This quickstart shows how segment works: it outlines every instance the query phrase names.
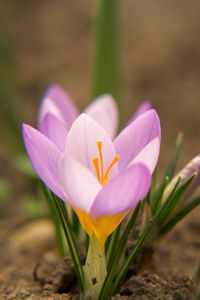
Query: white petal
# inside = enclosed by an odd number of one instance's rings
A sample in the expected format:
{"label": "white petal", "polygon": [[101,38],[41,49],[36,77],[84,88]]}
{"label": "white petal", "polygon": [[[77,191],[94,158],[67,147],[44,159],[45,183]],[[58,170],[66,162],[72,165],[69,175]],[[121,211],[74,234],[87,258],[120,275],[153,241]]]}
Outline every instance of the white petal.
{"label": "white petal", "polygon": [[159,118],[155,110],[151,109],[141,115],[133,122],[128,126],[118,135],[114,141],[115,149],[116,149],[116,153],[120,155],[119,168],[121,170],[125,169],[153,139],[158,138],[160,141],[161,134],[160,123]]}
{"label": "white petal", "polygon": [[86,108],[84,112],[92,118],[102,126],[108,133],[111,139],[115,137],[118,125],[118,111],[114,98],[110,95],[104,95],[99,97],[94,101]]}
{"label": "white petal", "polygon": [[160,142],[159,138],[155,138],[148,144],[144,147],[134,159],[131,163],[131,165],[137,163],[144,163],[149,169],[151,174],[152,174],[156,166],[158,160],[160,149]]}
{"label": "white petal", "polygon": [[94,201],[96,196],[101,188],[100,184],[93,174],[76,160],[72,158],[66,153],[62,156],[59,168],[60,177],[62,186],[64,191],[68,196],[69,201],[72,207],[78,209],[82,211],[89,212],[92,205]]}
{"label": "white petal", "polygon": [[[96,177],[96,173],[92,162],[94,158],[98,157],[99,153],[98,152],[97,142],[100,141],[102,142],[102,149],[104,165],[104,172],[105,172],[113,159],[115,155],[115,150],[112,142],[109,136],[105,130],[96,122],[91,118],[85,114],[81,114],[75,121],[69,131],[66,142],[66,150],[68,154],[72,157],[77,160],[92,172]],[[114,165],[112,169],[110,174],[110,178],[114,176],[117,172],[117,165]]]}

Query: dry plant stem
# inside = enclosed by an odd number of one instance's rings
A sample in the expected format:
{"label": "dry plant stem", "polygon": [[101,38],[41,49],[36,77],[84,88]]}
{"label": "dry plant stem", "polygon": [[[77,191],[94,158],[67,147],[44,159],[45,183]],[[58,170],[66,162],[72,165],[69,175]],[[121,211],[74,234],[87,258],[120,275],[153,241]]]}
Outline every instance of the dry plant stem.
{"label": "dry plant stem", "polygon": [[107,271],[106,270],[106,265],[105,258],[104,247],[100,246],[97,239],[95,235],[93,235],[90,239],[90,243],[88,252],[85,265],[84,268],[85,280],[84,293],[82,297],[80,298],[83,300],[97,300],[99,296],[102,286],[106,276]]}

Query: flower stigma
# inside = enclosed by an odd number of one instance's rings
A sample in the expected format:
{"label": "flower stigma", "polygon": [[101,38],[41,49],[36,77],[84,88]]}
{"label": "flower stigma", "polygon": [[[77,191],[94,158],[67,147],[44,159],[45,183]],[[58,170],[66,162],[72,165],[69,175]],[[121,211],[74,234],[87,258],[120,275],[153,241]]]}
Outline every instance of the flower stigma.
{"label": "flower stigma", "polygon": [[113,166],[118,162],[120,158],[119,155],[115,155],[113,159],[107,169],[105,173],[104,170],[104,165],[102,149],[102,141],[97,141],[97,145],[98,151],[99,156],[94,158],[93,161],[92,159],[93,164],[98,180],[101,184],[103,186],[107,184],[109,179],[110,172]]}

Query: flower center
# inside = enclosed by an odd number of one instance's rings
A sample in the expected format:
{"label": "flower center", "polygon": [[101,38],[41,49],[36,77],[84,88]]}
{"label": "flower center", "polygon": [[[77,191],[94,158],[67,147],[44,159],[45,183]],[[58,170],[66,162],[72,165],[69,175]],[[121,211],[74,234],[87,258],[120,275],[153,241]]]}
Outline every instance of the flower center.
{"label": "flower center", "polygon": [[113,159],[107,169],[105,173],[104,170],[104,165],[102,149],[102,141],[97,141],[98,155],[99,153],[98,157],[96,157],[92,160],[93,164],[96,174],[97,177],[99,181],[103,186],[107,184],[109,179],[109,175],[112,168],[119,160],[120,159],[119,155],[115,155]]}

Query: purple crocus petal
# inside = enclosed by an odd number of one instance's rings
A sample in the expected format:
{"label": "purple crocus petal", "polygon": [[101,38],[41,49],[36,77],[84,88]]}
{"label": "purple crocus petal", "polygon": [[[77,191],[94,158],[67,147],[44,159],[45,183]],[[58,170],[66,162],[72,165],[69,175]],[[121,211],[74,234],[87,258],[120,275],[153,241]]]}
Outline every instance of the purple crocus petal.
{"label": "purple crocus petal", "polygon": [[54,114],[48,113],[43,117],[43,118],[41,121],[40,131],[50,139],[54,144],[58,146],[58,147],[63,153],[64,149],[67,136],[67,130],[63,123],[59,121],[60,120],[53,115]]}
{"label": "purple crocus petal", "polygon": [[96,196],[102,187],[92,172],[91,172],[77,161],[69,156],[68,154],[64,153],[61,159],[59,169],[60,177],[64,192],[69,196],[69,201],[72,207],[80,210],[85,212],[89,212],[92,205]]}
{"label": "purple crocus petal", "polygon": [[78,115],[79,114],[69,95],[59,86],[55,84],[50,86],[47,90],[43,99],[39,110],[38,121],[38,127],[40,130],[41,122],[46,113],[51,113],[57,117],[60,121],[64,123],[67,128],[69,128],[70,127],[72,123]]}
{"label": "purple crocus petal", "polygon": [[118,125],[118,111],[114,98],[110,95],[104,95],[99,97],[86,108],[84,112],[92,118],[102,126],[108,133],[111,139],[115,137]]}
{"label": "purple crocus petal", "polygon": [[131,164],[139,163],[140,162],[145,164],[149,169],[151,174],[153,174],[153,172],[157,164],[158,159],[160,150],[160,139],[158,138],[156,138],[154,139],[142,149],[137,156],[136,156]]}
{"label": "purple crocus petal", "polygon": [[40,178],[49,188],[49,189],[59,197],[64,200],[59,181],[58,168],[59,159],[61,158],[61,152],[47,137],[42,134],[37,130],[28,125],[24,124],[22,126],[23,138],[26,150],[33,167],[37,174]]}
{"label": "purple crocus petal", "polygon": [[120,157],[119,165],[119,169],[122,170],[128,166],[134,159],[152,140],[156,138],[160,139],[161,134],[159,118],[155,110],[152,109],[144,113],[133,122],[127,127],[118,135],[114,141],[114,144],[116,152]]}
{"label": "purple crocus petal", "polygon": [[143,102],[137,109],[129,120],[127,124],[128,125],[129,125],[141,115],[152,108],[152,105],[150,101],[148,100],[147,100]]}
{"label": "purple crocus petal", "polygon": [[141,164],[136,164],[121,172],[116,176],[106,185],[103,188],[99,193],[96,198],[90,212],[94,219],[101,216],[113,215],[125,212],[136,206],[138,202],[144,198],[148,192],[150,185],[151,181],[151,177],[150,173],[148,169],[145,165]]}
{"label": "purple crocus petal", "polygon": [[[113,159],[115,155],[115,150],[112,142],[108,134],[101,125],[85,114],[81,114],[74,122],[69,130],[66,142],[66,150],[68,154],[72,157],[77,160],[87,168],[91,170],[96,177],[96,173],[93,164],[93,159],[99,157],[99,154],[97,144],[98,140],[102,142],[102,150],[104,165],[104,170],[105,172]],[[115,164],[112,169],[110,173],[110,178],[117,173],[117,164]]]}

